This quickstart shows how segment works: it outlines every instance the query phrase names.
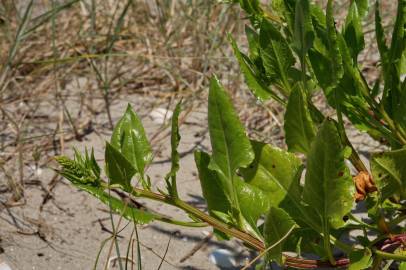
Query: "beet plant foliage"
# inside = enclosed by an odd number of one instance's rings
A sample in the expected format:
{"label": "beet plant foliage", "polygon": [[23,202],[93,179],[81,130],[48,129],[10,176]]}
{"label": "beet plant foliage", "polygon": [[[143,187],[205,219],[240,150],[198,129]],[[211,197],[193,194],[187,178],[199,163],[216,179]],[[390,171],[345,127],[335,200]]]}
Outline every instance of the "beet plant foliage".
{"label": "beet plant foliage", "polygon": [[[130,106],[115,127],[110,142],[106,142],[105,159],[105,181],[92,152],[75,153],[74,158],[56,157],[61,166],[60,173],[79,188],[91,194],[128,219],[142,225],[155,220],[190,227],[212,226],[218,239],[239,238],[250,248],[263,252],[266,264],[272,261],[288,267],[301,269],[324,267],[359,269],[379,269],[392,263],[402,269],[406,269],[406,234],[404,224],[406,217],[406,83],[402,75],[405,71],[406,59],[405,48],[406,0],[398,0],[397,13],[390,38],[386,37],[381,21],[379,0],[372,4],[365,0],[352,0],[341,30],[337,29],[333,14],[333,1],[329,0],[325,10],[307,0],[273,0],[269,6],[262,5],[259,0],[235,0],[247,14],[246,33],[249,49],[243,53],[230,35],[230,42],[248,87],[260,102],[273,99],[286,109],[284,124],[288,151],[249,138],[234,109],[231,100],[216,76],[211,79],[208,102],[208,123],[212,152],[195,151],[195,160],[208,213],[195,208],[182,200],[177,188],[177,174],[180,159],[177,150],[180,138],[178,125],[181,103],[177,105],[172,120],[171,146],[172,166],[165,179],[166,190],[153,190],[146,169],[152,160],[152,150],[140,120]],[[381,77],[372,85],[368,84],[357,58],[365,46],[362,22],[367,13],[375,10],[375,34],[380,56]],[[368,168],[362,161],[346,135],[344,118],[349,120],[357,129],[386,146],[387,152],[371,153]],[[162,202],[184,210],[186,219],[178,221],[133,202],[138,198],[145,198]],[[323,93],[329,105],[336,113],[328,117],[312,103],[312,96]],[[369,218],[362,220],[353,214],[356,204],[362,201]],[[361,232],[352,242],[344,241],[342,237],[356,230]],[[302,254],[318,254],[319,260],[305,259]]]}

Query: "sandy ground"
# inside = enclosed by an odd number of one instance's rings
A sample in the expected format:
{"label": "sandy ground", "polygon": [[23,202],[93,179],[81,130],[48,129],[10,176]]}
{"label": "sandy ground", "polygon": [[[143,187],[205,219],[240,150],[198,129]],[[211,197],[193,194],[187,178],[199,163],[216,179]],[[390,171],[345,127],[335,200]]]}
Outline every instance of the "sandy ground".
{"label": "sandy ground", "polygon": [[[8,263],[13,270],[38,269],[92,269],[102,241],[111,235],[103,229],[111,230],[108,208],[93,198],[75,188],[62,178],[53,191],[53,198],[43,205],[42,203],[44,193],[38,185],[26,186],[27,203],[25,207],[15,207],[7,209],[0,208],[1,248],[0,260]],[[211,228],[187,229],[157,222],[139,228],[140,241],[142,245],[142,261],[143,269],[157,269],[168,245],[168,251],[161,269],[219,269],[209,259],[209,254],[216,249],[226,249],[234,253],[240,265],[248,255],[243,246],[235,241],[227,242],[219,242],[212,239],[192,256],[182,263],[179,261],[209,234]],[[202,107],[190,111],[181,128],[182,139],[179,149],[181,156],[181,169],[178,175],[178,186],[183,199],[205,211],[204,201],[202,197],[194,163],[193,150],[197,147],[206,148],[208,144],[206,112]],[[170,168],[169,153],[169,136],[154,145],[157,154],[154,162],[148,171],[154,187],[163,187],[163,178]],[[103,158],[104,142],[110,135],[93,132],[84,138],[83,142],[74,142],[66,145],[66,154],[70,154],[73,146],[79,149],[94,147],[97,159],[101,162]],[[148,100],[137,95],[123,97],[112,105],[113,116],[116,122],[125,109],[128,101],[138,113],[143,111],[143,106]],[[118,239],[122,255],[126,252],[133,226],[126,221],[121,225],[127,225]],[[46,187],[55,173],[49,168],[41,168],[42,172],[38,177],[34,174],[31,180],[38,180]],[[162,125],[146,115],[143,120],[148,134],[151,138]],[[159,204],[154,204],[154,209],[169,216],[185,218],[179,210],[166,207]],[[102,269],[107,261],[111,240],[102,251],[97,269]],[[103,126],[107,121],[104,114],[93,118],[94,126]],[[117,256],[113,248],[110,258]],[[119,219],[116,215],[114,219],[116,224]]]}
{"label": "sandy ground", "polygon": [[[22,207],[6,208],[0,203],[0,263],[5,262],[14,270],[93,269],[98,254],[103,241],[112,235],[107,231],[112,228],[107,207],[85,193],[77,190],[67,180],[55,178],[55,174],[50,167],[40,167],[41,173],[30,163],[24,166],[26,181],[26,204]],[[243,265],[245,260],[252,257],[238,241],[222,242],[211,239],[192,256],[181,262],[197,245],[202,243],[211,230],[211,228],[187,229],[156,222],[139,227],[143,270],[158,269],[167,248],[169,248],[160,269],[221,269],[211,262],[209,257],[212,252],[219,249],[226,249],[235,256],[239,266]],[[193,158],[193,150],[197,147],[207,148],[209,144],[207,130],[206,110],[207,103],[194,106],[181,128],[182,139],[179,149],[182,154],[181,167],[178,177],[178,184],[182,199],[205,211],[205,205],[201,193]],[[161,132],[161,124],[156,122],[149,116],[150,112],[146,108],[154,101],[139,94],[129,94],[115,98],[112,107],[113,121],[117,122],[129,102],[142,117],[145,127],[151,139],[159,132],[158,139],[152,145],[157,154],[154,162],[148,171],[155,187],[163,187],[163,178],[169,169],[169,138],[165,132]],[[94,147],[100,164],[103,159],[104,143],[110,136],[105,112],[93,115],[91,120],[93,131],[85,135],[81,142],[72,141],[65,144],[65,154],[71,155],[73,146],[79,149]],[[379,145],[353,129],[347,134],[366,161],[368,152],[378,150]],[[128,225],[121,231],[118,240],[121,253],[125,255],[133,228],[132,224],[123,221],[120,226]],[[101,252],[97,269],[104,269],[107,261],[117,256],[114,248],[109,257],[110,240]],[[59,112],[50,112],[46,99],[53,99],[49,96],[37,96],[39,109],[37,115],[48,114],[55,118]],[[155,203],[152,208],[170,216],[185,218],[181,212]],[[51,194],[52,198],[44,204],[44,197],[53,181],[58,181]],[[77,115],[77,101],[68,101],[66,105],[73,115]],[[44,123],[42,133],[53,133],[54,126],[50,127],[50,123]],[[0,192],[0,202],[5,201],[10,194]],[[75,88],[81,88],[71,84],[64,86],[68,92]],[[120,269],[111,262],[106,269]],[[18,175],[16,165],[12,175]],[[120,218],[114,215],[115,225]],[[0,182],[6,178],[0,173]],[[367,63],[368,68],[376,63]],[[103,106],[101,100],[99,104],[93,106]],[[55,154],[48,152],[49,158]],[[171,108],[175,106],[174,101]]]}
{"label": "sandy ground", "polygon": [[[0,208],[0,260],[10,265],[13,270],[38,269],[93,269],[96,259],[103,241],[111,236],[110,232],[112,227],[108,208],[86,193],[78,190],[65,179],[60,179],[52,193],[52,198],[44,204],[43,201],[45,193],[43,187],[48,187],[55,174],[51,168],[43,167],[40,174],[31,172],[27,186],[26,195],[27,202],[24,207]],[[211,237],[195,254],[180,262],[186,256],[198,245],[205,241],[207,235],[211,232],[210,228],[187,229],[157,222],[139,227],[143,269],[158,269],[167,248],[169,248],[160,269],[226,269],[217,266],[208,258],[213,251],[223,249],[230,251],[237,261],[237,269],[253,256],[238,241],[220,242]],[[181,168],[178,175],[178,185],[182,199],[205,211],[205,203],[202,197],[193,157],[193,151],[198,147],[209,151],[209,141],[207,129],[207,104],[200,104],[192,109],[186,116],[180,129],[182,138],[179,149],[181,156]],[[156,156],[153,163],[148,170],[154,188],[164,188],[163,179],[170,167],[170,141],[168,129],[162,129],[162,123],[151,117],[151,112],[144,110],[153,99],[134,94],[120,97],[112,105],[113,118],[116,123],[129,102],[142,118],[149,138],[157,138],[153,144]],[[83,138],[82,142],[74,141],[65,145],[66,155],[72,155],[72,146],[82,150],[94,147],[97,160],[102,164],[104,152],[104,142],[109,139],[110,132],[106,132],[107,119],[105,114],[98,114],[92,120],[94,131]],[[361,153],[377,150],[379,146],[354,130],[350,130],[350,137]],[[120,228],[125,228],[120,232],[118,240],[121,255],[125,256],[133,228],[132,223],[122,221]],[[181,219],[185,217],[181,211],[157,203],[149,204],[153,209],[167,215]],[[101,252],[98,269],[103,269],[109,259],[114,259],[117,255],[114,248],[109,257],[111,242],[109,240]],[[108,269],[119,269],[112,261],[108,265]],[[119,220],[119,216],[114,216],[115,225]],[[43,184],[38,186],[37,181]],[[51,162],[53,167],[57,165]]]}

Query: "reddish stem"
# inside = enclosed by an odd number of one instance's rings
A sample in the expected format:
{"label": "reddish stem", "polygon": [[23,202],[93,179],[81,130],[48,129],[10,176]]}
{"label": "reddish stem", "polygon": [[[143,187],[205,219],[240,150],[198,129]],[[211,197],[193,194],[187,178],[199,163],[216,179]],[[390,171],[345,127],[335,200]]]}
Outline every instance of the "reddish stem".
{"label": "reddish stem", "polygon": [[[314,260],[298,258],[285,255],[286,260],[285,265],[292,268],[303,269],[317,269],[322,267],[339,268],[344,268],[349,266],[350,262],[349,258],[343,258],[337,259],[335,265],[331,265],[328,261]],[[395,247],[395,249],[402,245],[405,245],[406,241],[406,233],[402,233],[404,234],[393,235],[389,238],[384,241],[379,245],[378,250],[385,251],[391,247]]]}

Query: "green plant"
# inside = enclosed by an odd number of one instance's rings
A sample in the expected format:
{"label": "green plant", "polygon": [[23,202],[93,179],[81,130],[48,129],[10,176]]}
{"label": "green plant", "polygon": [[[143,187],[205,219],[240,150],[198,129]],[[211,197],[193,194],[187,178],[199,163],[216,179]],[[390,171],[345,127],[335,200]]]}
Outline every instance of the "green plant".
{"label": "green plant", "polygon": [[[398,11],[393,31],[391,45],[387,45],[380,17],[378,1],[375,6],[375,23],[376,39],[381,57],[382,77],[372,87],[368,85],[357,59],[364,46],[364,41],[361,22],[368,9],[368,0],[352,0],[342,31],[337,31],[333,15],[333,1],[329,0],[325,11],[306,0],[273,0],[271,10],[254,0],[237,1],[248,15],[251,25],[246,28],[249,50],[248,56],[240,51],[235,41],[230,37],[231,44],[249,88],[259,100],[264,101],[272,98],[286,108],[284,124],[288,151],[248,138],[227,94],[215,75],[210,82],[208,120],[212,154],[196,150],[195,158],[204,197],[207,202],[209,214],[198,210],[181,199],[177,189],[176,174],[179,168],[179,155],[177,151],[179,140],[178,118],[181,105],[177,105],[172,121],[172,167],[165,178],[166,190],[153,191],[145,169],[152,161],[152,151],[140,120],[130,106],[114,129],[111,141],[106,143],[105,157],[107,182],[100,175],[100,169],[91,153],[80,154],[76,152],[73,160],[66,157],[56,158],[63,168],[59,172],[78,187],[95,196],[125,217],[140,224],[157,220],[189,227],[212,226],[219,239],[238,238],[254,249],[266,255],[266,262],[273,261],[292,268],[345,267],[352,269],[380,269],[385,261],[388,266],[395,261],[406,261],[405,245],[406,239],[405,228],[400,225],[406,218],[406,117],[406,82],[401,77],[405,63],[406,0],[398,0]],[[346,136],[344,116],[360,130],[387,146],[391,150],[371,155],[369,171]],[[187,221],[174,220],[156,212],[134,206],[112,195],[113,192],[133,198],[145,198],[162,202],[184,210],[191,218]],[[330,107],[336,111],[335,117],[326,117],[312,101],[312,97],[320,92],[324,94]],[[352,213],[356,202],[364,200],[369,219],[361,220]],[[345,243],[341,238],[354,230],[362,231],[353,244]],[[319,256],[319,260],[304,260],[300,255],[310,252]],[[344,254],[338,257],[333,254],[333,248],[339,249]],[[352,177],[347,159],[357,171]],[[288,256],[285,251],[297,252],[297,257]],[[295,154],[304,154],[306,164]],[[131,182],[135,175],[137,183]]]}

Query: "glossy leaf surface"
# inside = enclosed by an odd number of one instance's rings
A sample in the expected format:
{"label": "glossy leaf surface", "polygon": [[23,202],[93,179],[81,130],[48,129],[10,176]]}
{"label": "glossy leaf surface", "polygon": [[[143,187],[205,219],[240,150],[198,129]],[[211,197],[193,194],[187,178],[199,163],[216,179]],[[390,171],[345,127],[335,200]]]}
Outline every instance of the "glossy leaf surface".
{"label": "glossy leaf surface", "polygon": [[111,185],[118,184],[122,186],[125,190],[131,186],[131,180],[137,171],[123,154],[109,143],[106,141],[105,157],[106,167],[106,173],[109,179]]}
{"label": "glossy leaf surface", "polygon": [[373,178],[377,185],[379,190],[382,194],[382,199],[387,198],[395,194],[402,197],[402,198],[406,198],[406,149],[401,149],[393,151],[374,154],[371,161],[371,167]]}
{"label": "glossy leaf surface", "polygon": [[231,209],[231,205],[229,200],[225,192],[225,188],[221,180],[218,176],[216,172],[208,168],[210,161],[210,155],[204,152],[200,151],[195,151],[194,156],[196,165],[198,170],[200,182],[202,189],[203,195],[207,203],[209,212],[213,215],[214,211],[221,212],[227,214]]}
{"label": "glossy leaf surface", "polygon": [[320,222],[326,225],[330,225],[334,228],[338,228],[344,225],[342,217],[352,210],[354,189],[352,178],[344,161],[344,156],[345,150],[341,143],[336,126],[332,120],[326,120],[321,126],[308,155],[307,168],[303,193],[303,198],[306,203],[316,211],[320,218]]}
{"label": "glossy leaf surface", "polygon": [[177,173],[179,169],[179,164],[180,156],[177,149],[178,148],[181,137],[179,133],[179,116],[181,109],[181,101],[176,106],[172,117],[171,126],[171,168],[170,172],[166,175],[165,179],[167,183],[167,188],[171,196],[178,197],[176,178]]}
{"label": "glossy leaf surface", "polygon": [[297,181],[298,175],[301,171],[301,162],[296,156],[281,149],[260,142],[252,141],[253,148],[255,153],[255,159],[249,167],[240,170],[241,174],[246,182],[261,189],[267,193],[272,205],[277,207],[284,200],[286,196],[294,196],[299,199],[300,195],[299,184]]}
{"label": "glossy leaf surface", "polygon": [[[266,247],[269,247],[274,245],[282,239],[295,225],[295,221],[283,210],[279,208],[272,207],[269,211],[265,219],[264,230],[264,235],[265,239]],[[282,255],[284,244],[284,240],[270,250],[267,254],[267,259],[275,261],[280,265],[284,264],[283,263]]]}
{"label": "glossy leaf surface", "polygon": [[129,104],[126,111],[126,112],[116,125],[114,129],[113,133],[111,137],[111,145],[121,152],[124,156],[139,174],[143,177],[145,167],[151,162],[152,158],[152,152],[151,147],[147,138],[145,132],[144,128],[139,118],[133,110]]}
{"label": "glossy leaf surface", "polygon": [[365,45],[363,32],[362,27],[361,20],[357,4],[355,1],[353,1],[348,12],[345,23],[344,30],[344,36],[352,55],[353,59],[356,60],[358,55],[363,49]]}
{"label": "glossy leaf surface", "polygon": [[259,38],[260,42],[260,51],[262,60],[266,71],[268,76],[273,80],[277,82],[284,90],[286,95],[290,93],[291,89],[288,79],[289,77],[288,72],[290,68],[294,65],[295,61],[292,53],[288,43],[282,35],[271,23],[264,19],[261,25]]}
{"label": "glossy leaf surface", "polygon": [[211,145],[213,153],[209,168],[215,170],[231,182],[238,168],[248,166],[254,158],[252,147],[243,127],[234,109],[229,97],[220,83],[217,78],[212,78],[210,85],[208,116],[208,121]]}
{"label": "glossy leaf surface", "polygon": [[311,144],[316,134],[316,128],[312,120],[311,115],[309,111],[307,103],[307,99],[303,91],[300,87],[296,87],[290,95],[284,119],[284,126],[286,139],[286,143],[290,152],[298,152],[306,154],[310,150]]}
{"label": "glossy leaf surface", "polygon": [[245,57],[240,51],[237,45],[234,40],[230,38],[234,54],[240,66],[241,71],[245,78],[247,85],[251,91],[259,100],[264,101],[269,100],[272,96],[278,100],[277,95],[267,87],[265,82],[256,73],[252,66],[253,64],[249,58]]}

